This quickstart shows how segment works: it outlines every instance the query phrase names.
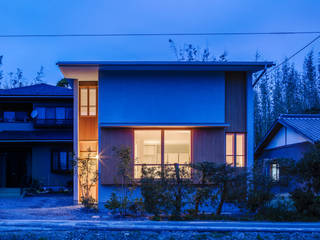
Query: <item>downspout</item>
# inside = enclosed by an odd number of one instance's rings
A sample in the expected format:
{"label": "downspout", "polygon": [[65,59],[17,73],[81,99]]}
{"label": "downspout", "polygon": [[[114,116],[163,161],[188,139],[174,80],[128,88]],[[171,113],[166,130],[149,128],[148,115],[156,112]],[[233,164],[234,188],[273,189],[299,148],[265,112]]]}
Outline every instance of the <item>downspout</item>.
{"label": "downspout", "polygon": [[254,82],[252,86],[254,89],[255,86],[261,78],[265,73],[267,71],[267,67],[265,64],[265,67],[263,71],[257,78]]}

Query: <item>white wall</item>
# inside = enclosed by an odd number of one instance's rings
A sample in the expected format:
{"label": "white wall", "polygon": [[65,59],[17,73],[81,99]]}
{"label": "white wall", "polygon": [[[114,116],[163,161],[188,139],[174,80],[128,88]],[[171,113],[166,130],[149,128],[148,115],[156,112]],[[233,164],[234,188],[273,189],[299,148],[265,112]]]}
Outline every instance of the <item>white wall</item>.
{"label": "white wall", "polygon": [[266,149],[271,149],[275,148],[292,144],[300,143],[309,141],[305,138],[292,129],[291,128],[281,127],[281,128],[278,132],[272,139],[267,146]]}

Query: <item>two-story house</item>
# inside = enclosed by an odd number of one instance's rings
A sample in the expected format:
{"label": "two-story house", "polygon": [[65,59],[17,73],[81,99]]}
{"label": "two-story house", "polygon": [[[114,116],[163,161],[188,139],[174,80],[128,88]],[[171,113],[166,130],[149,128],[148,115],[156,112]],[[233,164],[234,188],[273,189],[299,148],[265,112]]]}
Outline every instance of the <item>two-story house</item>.
{"label": "two-story house", "polygon": [[26,187],[36,180],[43,186],[53,190],[58,190],[68,185],[72,184],[72,176],[71,172],[72,168],[73,150],[72,128],[73,122],[73,91],[70,89],[43,84],[34,85],[10,89],[0,89],[0,188],[15,188]]}
{"label": "two-story house", "polygon": [[[99,174],[99,179],[96,190],[93,194],[100,203],[108,199],[110,187],[120,183],[117,168],[119,159],[114,156],[112,149],[120,145],[129,146],[132,151],[132,178],[140,178],[142,165],[163,167],[177,163],[183,165],[204,161],[230,164],[235,167],[252,167],[254,156],[253,102],[252,73],[265,69],[273,65],[271,62],[102,62],[57,62],[65,78],[73,79],[74,85],[74,107],[75,111],[74,126],[74,151],[77,156],[86,155],[91,150],[91,156],[96,158]],[[74,175],[74,199],[79,200],[78,178]]]}

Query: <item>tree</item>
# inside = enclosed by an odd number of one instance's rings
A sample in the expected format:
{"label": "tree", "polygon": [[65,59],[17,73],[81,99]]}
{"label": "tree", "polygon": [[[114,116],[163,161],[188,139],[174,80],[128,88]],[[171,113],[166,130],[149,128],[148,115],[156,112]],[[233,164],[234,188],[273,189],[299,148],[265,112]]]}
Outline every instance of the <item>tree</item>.
{"label": "tree", "polygon": [[[86,209],[87,208],[95,208],[96,206],[96,202],[95,198],[93,194],[93,190],[96,186],[96,184],[98,180],[98,173],[96,165],[96,158],[89,153],[86,157],[81,157],[77,158],[74,162],[74,170],[78,177],[79,188],[80,194],[80,201]],[[92,150],[88,149],[88,153]]]}
{"label": "tree", "polygon": [[271,89],[270,85],[269,76],[266,74],[261,78],[259,87],[260,89],[260,95],[262,119],[261,120],[262,127],[265,133],[270,126],[272,121],[271,112],[272,111],[271,106]]}
{"label": "tree", "polygon": [[295,206],[299,213],[304,215],[311,216],[320,217],[320,196],[319,198],[320,190],[320,144],[315,144],[310,151],[305,153],[304,157],[297,162],[296,167],[296,173],[297,179],[299,184],[296,184],[297,188],[290,194]]}
{"label": "tree", "polygon": [[45,67],[41,66],[39,71],[36,73],[36,77],[34,79],[33,84],[39,84],[44,82],[43,79],[45,75],[44,74],[44,68]]}
{"label": "tree", "polygon": [[280,79],[279,80],[279,75],[280,75],[279,71],[276,71],[276,77],[274,77],[274,85],[272,94],[273,102],[273,110],[272,114],[273,118],[274,119],[278,118],[279,115],[285,112],[285,108],[283,98],[283,86]]}
{"label": "tree", "polygon": [[303,71],[304,69],[303,75],[304,83],[306,87],[306,91],[305,93],[307,97],[306,107],[309,108],[319,107],[319,103],[320,103],[319,99],[319,95],[318,91],[319,87],[318,81],[316,73],[316,68],[314,62],[314,53],[312,49],[307,55],[306,58],[305,56]]}
{"label": "tree", "polygon": [[65,78],[64,78],[60,80],[59,80],[56,85],[56,86],[68,88],[72,86],[71,85],[69,81]]}
{"label": "tree", "polygon": [[[170,47],[175,55],[176,59],[179,61],[217,61],[217,60],[213,54],[212,49],[211,51],[208,47],[204,48],[196,47],[192,44],[191,43],[185,44],[181,47],[177,46],[175,42],[171,39],[167,40],[169,41]],[[225,51],[219,56],[218,61],[223,61],[223,62],[227,61],[227,52]]]}
{"label": "tree", "polygon": [[9,75],[10,82],[10,86],[13,88],[21,87],[25,85],[26,85],[22,70],[19,68],[17,68],[16,73],[11,72],[7,75]]}

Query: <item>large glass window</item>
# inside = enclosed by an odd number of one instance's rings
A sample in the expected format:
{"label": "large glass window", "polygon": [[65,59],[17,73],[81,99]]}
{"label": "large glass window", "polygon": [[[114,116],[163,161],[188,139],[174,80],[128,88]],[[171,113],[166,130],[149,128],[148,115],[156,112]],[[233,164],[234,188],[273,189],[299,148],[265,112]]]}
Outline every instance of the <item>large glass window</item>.
{"label": "large glass window", "polygon": [[134,142],[135,144],[134,155],[135,159],[134,178],[141,178],[141,172],[143,164],[147,167],[153,167],[160,170],[167,166],[173,166],[177,163],[182,167],[191,163],[191,130],[135,130]]}
{"label": "large glass window", "polygon": [[246,157],[245,150],[245,145],[246,147],[245,140],[245,133],[226,133],[226,163],[229,165],[239,167],[245,167],[245,155]]}
{"label": "large glass window", "polygon": [[97,97],[96,94],[96,87],[94,87],[82,88],[84,87],[80,88],[80,115],[83,116],[96,116],[97,107],[96,106]]}
{"label": "large glass window", "polygon": [[161,130],[136,130],[134,136],[134,142],[135,146],[134,153],[135,162],[134,173],[135,178],[140,178],[142,173],[142,166],[145,165],[150,167],[154,167],[159,168],[161,165]]}
{"label": "large glass window", "polygon": [[188,164],[190,163],[191,141],[190,131],[186,130],[187,131],[175,130],[165,130],[164,133],[164,163],[167,164],[173,164],[177,163],[182,164]]}

